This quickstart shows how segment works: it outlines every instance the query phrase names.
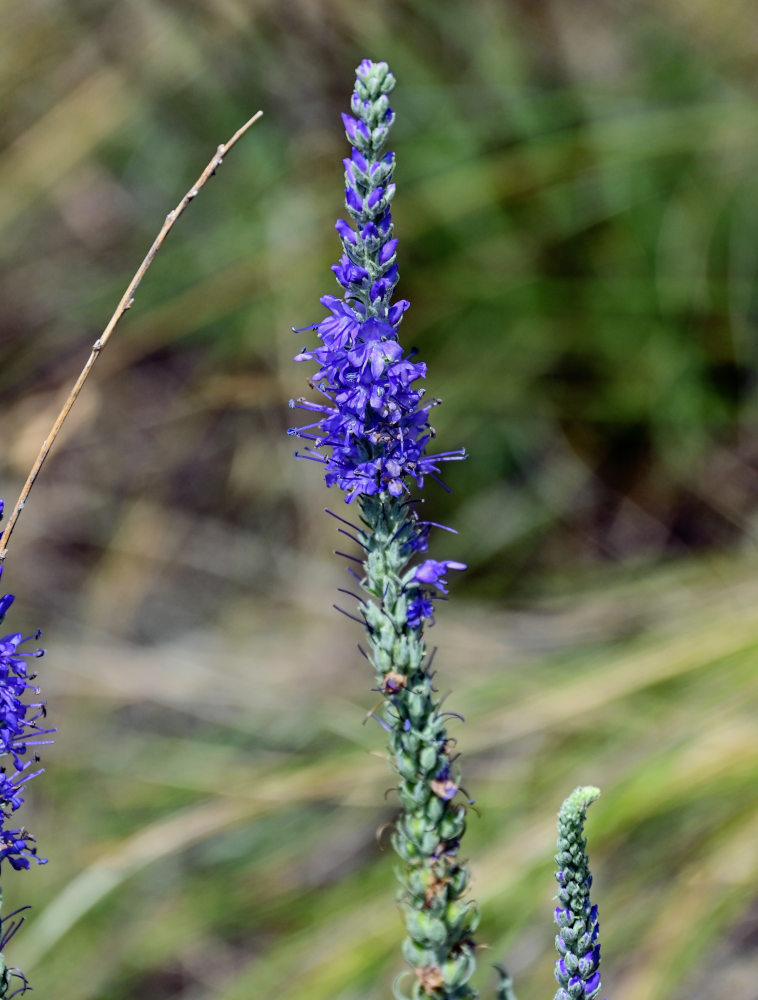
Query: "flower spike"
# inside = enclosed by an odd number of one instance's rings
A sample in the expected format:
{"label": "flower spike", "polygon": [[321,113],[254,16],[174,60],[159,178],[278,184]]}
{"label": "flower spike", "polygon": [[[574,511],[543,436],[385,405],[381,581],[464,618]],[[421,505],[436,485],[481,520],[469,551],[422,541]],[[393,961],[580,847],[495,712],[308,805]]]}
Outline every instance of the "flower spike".
{"label": "flower spike", "polygon": [[554,1000],[595,1000],[600,990],[600,949],[597,907],[592,905],[590,899],[591,876],[583,831],[587,809],[601,794],[598,788],[588,786],[577,788],[564,802],[559,813],[557,849],[555,859],[558,869],[555,876],[559,886],[557,896],[559,904],[555,910],[555,920],[560,930],[556,938],[556,947],[560,956],[555,965],[555,975],[559,985]]}
{"label": "flower spike", "polygon": [[[42,773],[43,769],[35,766],[39,760],[37,748],[52,742],[48,737],[55,731],[45,725],[45,707],[37,698],[40,692],[33,682],[35,674],[29,670],[28,659],[43,656],[43,649],[26,649],[26,644],[39,638],[40,633],[26,637],[17,632],[0,637],[0,757],[9,758],[9,763],[0,764],[0,874],[5,863],[15,870],[29,869],[32,863],[45,864],[47,859],[38,856],[34,838],[24,826],[18,826],[11,816],[23,805],[27,783]],[[22,907],[0,919],[0,998],[9,998],[26,991],[28,984],[22,972],[6,965],[3,951],[23,922],[23,917],[15,918],[29,907]],[[6,594],[0,600],[0,622],[14,602],[14,595]],[[22,984],[10,993],[14,978]],[[0,889],[0,907],[2,903],[2,893]]]}

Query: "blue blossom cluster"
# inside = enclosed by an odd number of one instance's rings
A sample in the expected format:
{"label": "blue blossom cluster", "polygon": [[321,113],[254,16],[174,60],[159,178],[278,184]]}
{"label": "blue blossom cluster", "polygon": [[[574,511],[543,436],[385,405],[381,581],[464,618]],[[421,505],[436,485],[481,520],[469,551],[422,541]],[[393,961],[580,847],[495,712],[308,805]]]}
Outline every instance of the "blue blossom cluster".
{"label": "blue blossom cluster", "polygon": [[[0,868],[4,859],[15,869],[28,869],[32,861],[41,864],[47,860],[38,856],[33,837],[25,828],[13,825],[10,817],[22,806],[24,789],[27,783],[42,772],[41,768],[33,769],[38,762],[37,747],[53,741],[43,738],[55,731],[44,726],[45,706],[37,700],[26,700],[30,693],[35,699],[41,692],[33,683],[35,674],[29,671],[28,660],[43,655],[44,650],[21,651],[24,643],[39,638],[39,634],[26,638],[20,633],[13,633],[0,638],[0,755],[9,756],[14,768],[0,767]],[[0,599],[0,622],[12,603],[15,596],[7,594]]]}
{"label": "blue blossom cluster", "polygon": [[[37,747],[52,742],[47,737],[55,731],[44,726],[45,707],[37,698],[40,692],[33,683],[35,675],[29,668],[29,660],[43,655],[43,649],[24,649],[26,642],[39,639],[40,632],[26,638],[20,633],[13,633],[0,637],[0,755],[10,759],[11,765],[0,765],[0,872],[3,860],[16,870],[29,869],[32,862],[43,865],[47,860],[38,856],[34,838],[25,827],[16,825],[12,818],[23,803],[26,784],[43,771],[38,765]],[[3,951],[23,923],[24,917],[18,915],[29,907],[22,907],[0,918],[0,996],[8,1000],[26,992],[29,987],[25,976],[21,971],[6,964]],[[0,624],[14,601],[14,594],[5,594],[0,599]],[[19,987],[10,993],[13,979],[20,981]],[[0,500],[0,519],[4,504]]]}
{"label": "blue blossom cluster", "polygon": [[313,415],[314,422],[289,432],[310,443],[300,455],[324,464],[326,484],[343,489],[346,503],[356,502],[358,525],[334,514],[349,529],[339,528],[363,549],[362,576],[350,568],[364,596],[344,590],[358,600],[358,622],[365,626],[367,650],[360,649],[374,670],[376,688],[384,697],[383,716],[371,713],[389,734],[388,744],[402,810],[391,841],[404,866],[398,873],[406,934],[402,952],[413,971],[411,1000],[476,1000],[476,991],[468,984],[475,966],[473,934],[479,917],[474,903],[465,898],[469,879],[465,863],[458,855],[469,803],[462,801],[455,744],[447,735],[445,712],[433,684],[432,659],[424,643],[424,625],[433,621],[433,601],[446,593],[446,574],[466,566],[453,560],[415,559],[427,550],[430,528],[443,526],[419,519],[411,488],[424,486],[425,477],[438,478],[442,460],[463,458],[463,451],[427,455],[426,448],[434,434],[428,415],[439,399],[425,404],[419,382],[426,376],[426,366],[398,344],[398,329],[408,302],[391,300],[399,276],[390,206],[394,193],[394,153],[382,151],[395,116],[387,100],[395,81],[386,64],[365,60],[358,66],[350,112],[342,118],[353,150],[344,163],[347,218],[336,223],[344,252],[333,270],[344,294],[321,299],[329,314],[315,326],[321,344],[296,356],[319,366],[310,383],[322,397],[315,402],[302,398],[289,404]]}
{"label": "blue blossom cluster", "polygon": [[[381,497],[397,499],[409,493],[409,481],[422,488],[426,476],[438,479],[440,462],[465,457],[464,450],[427,455],[426,448],[434,433],[428,414],[440,400],[423,403],[424,389],[415,385],[426,376],[426,364],[413,360],[415,351],[405,352],[398,341],[398,328],[409,302],[391,300],[399,275],[390,206],[394,193],[395,153],[382,151],[395,117],[387,98],[396,83],[386,64],[364,60],[357,68],[350,115],[342,115],[347,136],[352,146],[350,157],[344,159],[345,203],[350,222],[340,218],[336,224],[344,253],[332,269],[343,290],[343,299],[330,294],[321,299],[329,314],[314,327],[321,343],[317,348],[300,352],[294,360],[315,362],[319,366],[310,383],[321,395],[321,400],[290,400],[290,406],[313,414],[315,422],[290,430],[290,434],[312,443],[296,455],[324,464],[326,484],[343,489],[347,504],[358,498]],[[461,562],[428,560],[405,575],[407,624],[415,630],[432,621],[435,591],[446,595],[444,571],[465,568]],[[410,508],[401,528],[404,554],[426,551],[431,522],[422,522]]]}
{"label": "blue blossom cluster", "polygon": [[447,595],[446,582],[444,576],[448,569],[462,570],[467,568],[465,564],[450,560],[437,561],[432,559],[428,559],[413,569],[410,574],[410,579],[407,585],[411,595],[407,605],[407,624],[413,628],[420,628],[426,619],[431,625],[434,621],[432,595],[428,587],[433,587],[441,593]]}
{"label": "blue blossom cluster", "polygon": [[329,314],[314,327],[322,346],[299,353],[295,360],[315,362],[319,367],[311,382],[323,398],[315,403],[302,398],[289,404],[317,415],[314,423],[290,430],[291,434],[312,442],[300,455],[324,464],[326,484],[344,490],[348,504],[357,497],[385,494],[398,498],[408,491],[407,478],[422,486],[426,476],[438,477],[440,461],[463,457],[463,451],[426,455],[426,447],[434,433],[429,423],[429,412],[439,401],[422,404],[424,390],[414,385],[427,374],[425,363],[412,361],[415,352],[404,352],[398,341],[398,328],[408,301],[390,302],[399,275],[390,205],[396,188],[392,180],[395,163],[394,152],[381,153],[395,117],[387,98],[396,83],[386,64],[364,60],[357,69],[350,115],[342,115],[352,152],[345,160],[345,205],[353,225],[341,218],[336,224],[344,254],[332,269],[345,294],[342,299],[329,295],[321,299]]}

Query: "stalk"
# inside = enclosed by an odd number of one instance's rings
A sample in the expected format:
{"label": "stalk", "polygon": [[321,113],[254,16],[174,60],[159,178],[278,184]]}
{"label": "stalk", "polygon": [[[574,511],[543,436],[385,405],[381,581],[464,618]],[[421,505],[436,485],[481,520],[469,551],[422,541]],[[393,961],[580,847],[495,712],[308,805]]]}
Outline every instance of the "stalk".
{"label": "stalk", "polygon": [[397,248],[390,208],[394,192],[395,153],[383,151],[395,116],[387,98],[396,83],[386,63],[364,61],[357,68],[350,115],[342,116],[352,151],[345,161],[345,205],[351,221],[336,221],[344,253],[332,270],[343,290],[342,299],[326,295],[321,301],[330,314],[315,327],[323,346],[301,352],[295,360],[316,362],[320,368],[311,381],[320,394],[317,402],[302,398],[290,404],[316,419],[289,432],[310,443],[297,455],[323,464],[326,483],[342,490],[347,505],[357,501],[361,526],[348,521],[348,535],[364,549],[363,575],[354,574],[364,596],[355,595],[368,643],[368,656],[385,703],[379,722],[387,731],[392,765],[397,775],[401,808],[392,841],[402,863],[398,875],[407,934],[402,952],[415,974],[412,996],[451,1000],[473,1000],[477,993],[467,984],[475,968],[473,933],[478,919],[476,904],[464,898],[470,877],[459,855],[460,839],[465,829],[467,803],[460,787],[453,742],[448,735],[441,701],[436,697],[423,628],[433,621],[433,595],[445,591],[445,572],[466,567],[452,560],[415,559],[426,551],[431,524],[420,520],[409,494],[429,477],[438,478],[440,462],[464,457],[464,452],[426,453],[433,434],[428,415],[438,399],[426,404],[416,383],[425,377],[427,367],[403,351],[396,333],[408,302],[391,300],[398,279]]}
{"label": "stalk", "polygon": [[407,934],[401,950],[416,974],[413,996],[468,1000],[478,995],[468,983],[475,967],[473,934],[478,922],[477,905],[464,897],[470,880],[466,864],[459,858],[460,842],[466,827],[466,802],[462,800],[454,742],[448,736],[445,713],[433,686],[433,676],[422,629],[408,624],[409,609],[420,597],[416,569],[407,569],[418,527],[407,505],[386,495],[360,501],[362,516],[367,528],[364,588],[370,599],[360,607],[366,622],[370,660],[375,672],[377,687],[384,697],[383,724],[387,730],[392,766],[397,775],[401,810],[391,842],[403,863],[397,873],[402,890],[400,898]]}

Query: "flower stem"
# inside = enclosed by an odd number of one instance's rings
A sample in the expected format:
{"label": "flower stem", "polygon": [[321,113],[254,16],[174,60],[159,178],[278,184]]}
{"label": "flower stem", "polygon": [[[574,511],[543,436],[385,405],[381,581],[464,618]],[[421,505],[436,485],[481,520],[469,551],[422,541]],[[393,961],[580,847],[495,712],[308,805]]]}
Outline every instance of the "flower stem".
{"label": "flower stem", "polygon": [[402,952],[417,976],[412,996],[451,1000],[472,1000],[478,994],[467,984],[475,968],[473,934],[478,922],[477,905],[464,897],[470,879],[466,864],[459,859],[460,840],[465,830],[467,805],[461,798],[459,778],[441,704],[435,692],[422,630],[407,623],[407,607],[419,587],[404,570],[414,552],[409,543],[417,532],[413,508],[386,494],[360,499],[361,516],[367,528],[364,590],[370,598],[360,608],[366,622],[370,655],[378,687],[384,696],[384,722],[389,731],[389,750],[398,781],[401,810],[393,837],[393,846],[405,865],[397,872],[402,889],[400,897],[407,933]]}

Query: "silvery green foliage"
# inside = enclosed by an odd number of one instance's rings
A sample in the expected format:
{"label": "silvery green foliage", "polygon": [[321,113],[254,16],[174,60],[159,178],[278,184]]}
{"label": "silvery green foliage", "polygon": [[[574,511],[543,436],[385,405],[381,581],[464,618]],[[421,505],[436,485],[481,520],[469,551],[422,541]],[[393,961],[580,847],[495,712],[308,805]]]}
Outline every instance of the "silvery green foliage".
{"label": "silvery green foliage", "polygon": [[473,934],[479,920],[476,905],[465,897],[469,879],[468,869],[459,856],[460,840],[465,830],[467,803],[461,796],[453,743],[448,737],[445,714],[433,688],[430,663],[421,629],[408,625],[408,606],[414,601],[416,572],[407,565],[414,552],[407,546],[417,529],[407,505],[395,499],[363,498],[361,505],[366,531],[363,537],[367,551],[362,587],[369,597],[361,608],[367,626],[369,658],[375,671],[377,686],[385,698],[383,721],[389,733],[389,748],[402,808],[393,836],[393,845],[404,863],[398,871],[407,934],[402,952],[416,974],[413,997],[475,998],[476,993],[468,982],[475,968]]}
{"label": "silvery green foliage", "polygon": [[556,962],[555,975],[559,985],[554,1000],[595,1000],[600,990],[600,948],[597,906],[592,905],[590,898],[591,876],[583,831],[587,809],[600,795],[599,789],[590,786],[577,788],[564,802],[559,813],[556,861],[556,879],[559,884],[557,895],[559,905],[555,910],[555,919],[559,929],[555,944],[560,956]]}

